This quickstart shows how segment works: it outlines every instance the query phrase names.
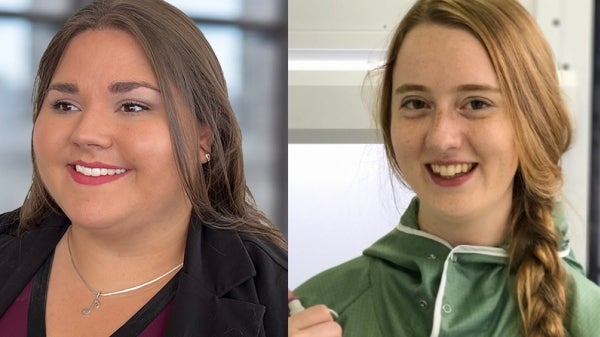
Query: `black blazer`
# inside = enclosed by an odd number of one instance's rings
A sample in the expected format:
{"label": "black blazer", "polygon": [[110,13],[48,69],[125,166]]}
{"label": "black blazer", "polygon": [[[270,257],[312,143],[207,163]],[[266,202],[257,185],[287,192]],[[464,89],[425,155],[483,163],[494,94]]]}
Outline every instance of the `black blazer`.
{"label": "black blazer", "polygon": [[[207,227],[194,217],[190,224],[186,246],[185,258],[166,333],[167,337],[214,337],[218,336],[237,337],[285,337],[287,329],[287,253],[269,241],[257,235],[242,233],[232,230],[220,230]],[[4,313],[52,252],[70,224],[70,220],[63,215],[54,215],[45,220],[40,227],[17,236],[18,214],[18,210],[0,215],[0,317]]]}

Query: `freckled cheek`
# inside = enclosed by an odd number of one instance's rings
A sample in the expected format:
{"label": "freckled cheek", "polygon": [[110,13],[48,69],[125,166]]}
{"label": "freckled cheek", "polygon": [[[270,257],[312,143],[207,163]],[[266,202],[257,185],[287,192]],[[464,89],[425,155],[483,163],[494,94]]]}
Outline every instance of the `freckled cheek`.
{"label": "freckled cheek", "polygon": [[[504,142],[505,146],[502,146],[507,165],[512,166],[514,166],[518,161],[518,155],[516,147],[516,145],[514,142],[515,136],[511,133],[510,133],[506,136],[509,141],[508,144],[505,140]],[[501,144],[503,143],[498,143]]]}
{"label": "freckled cheek", "polygon": [[475,147],[479,148],[486,153],[491,153],[493,157],[500,158],[507,164],[512,163],[518,157],[515,141],[515,135],[511,128],[511,125],[507,123],[502,123],[504,124],[491,125],[475,128],[470,131],[470,141]]}
{"label": "freckled cheek", "polygon": [[412,177],[420,171],[419,158],[420,155],[419,150],[420,149],[419,142],[419,138],[408,128],[396,128],[391,134],[394,153],[398,166],[410,185],[411,176]]}
{"label": "freckled cheek", "polygon": [[[516,147],[513,141],[514,135],[509,132],[495,134],[492,129],[487,132],[479,133],[477,137],[471,137],[471,144],[477,153],[479,159],[484,165],[481,166],[482,172],[489,172],[486,174],[512,178],[516,172],[519,160]],[[493,174],[489,173],[491,169],[495,170]]]}
{"label": "freckled cheek", "polygon": [[509,149],[508,157],[506,162],[507,162],[508,169],[512,172],[512,175],[516,174],[517,169],[519,165],[519,161],[518,154],[516,148],[513,143],[513,147]]}
{"label": "freckled cheek", "polygon": [[392,128],[391,133],[391,137],[395,155],[398,160],[402,159],[416,160],[418,155],[419,147],[419,141],[421,137],[414,131],[417,129],[407,126],[403,126],[399,127]]}

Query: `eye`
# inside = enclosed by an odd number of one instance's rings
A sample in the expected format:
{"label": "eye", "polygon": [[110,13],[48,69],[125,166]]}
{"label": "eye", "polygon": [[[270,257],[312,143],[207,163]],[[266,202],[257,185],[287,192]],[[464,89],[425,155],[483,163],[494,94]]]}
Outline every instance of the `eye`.
{"label": "eye", "polygon": [[428,108],[428,107],[427,103],[423,100],[414,98],[410,98],[403,101],[401,105],[401,108],[412,110],[419,110]]}
{"label": "eye", "polygon": [[479,99],[473,99],[469,101],[468,100],[466,108],[473,110],[479,110],[487,108],[491,106],[491,104],[483,100]]}
{"label": "eye", "polygon": [[58,101],[54,103],[53,102],[52,107],[53,109],[59,112],[66,112],[79,111],[80,109],[76,106],[73,104],[63,101]]}
{"label": "eye", "polygon": [[120,108],[120,111],[127,113],[137,113],[146,110],[150,110],[148,109],[150,108],[145,105],[139,103],[133,102],[126,102],[128,103],[123,103]]}

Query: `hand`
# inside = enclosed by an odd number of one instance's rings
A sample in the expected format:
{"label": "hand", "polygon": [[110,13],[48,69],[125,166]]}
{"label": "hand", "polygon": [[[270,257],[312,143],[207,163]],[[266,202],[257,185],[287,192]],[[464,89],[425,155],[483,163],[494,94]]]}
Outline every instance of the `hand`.
{"label": "hand", "polygon": [[[288,318],[288,337],[342,337],[342,330],[340,325],[335,322],[328,308],[324,305],[317,305],[308,308]],[[293,297],[292,293],[288,290],[288,300]]]}

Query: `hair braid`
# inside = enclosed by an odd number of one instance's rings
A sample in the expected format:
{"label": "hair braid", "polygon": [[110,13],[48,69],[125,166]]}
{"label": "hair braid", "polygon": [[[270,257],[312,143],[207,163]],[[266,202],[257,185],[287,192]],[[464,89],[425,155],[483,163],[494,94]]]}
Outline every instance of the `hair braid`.
{"label": "hair braid", "polygon": [[[559,243],[559,236],[555,228],[551,213],[554,204],[551,200],[545,203],[540,202],[541,198],[522,195],[516,196],[514,204],[511,239],[509,251],[511,271],[516,274],[516,297],[521,317],[523,335],[529,337],[564,337],[564,319],[566,315],[567,302],[565,286],[566,274],[560,257],[558,253]],[[515,195],[523,184],[519,173],[515,180]]]}

